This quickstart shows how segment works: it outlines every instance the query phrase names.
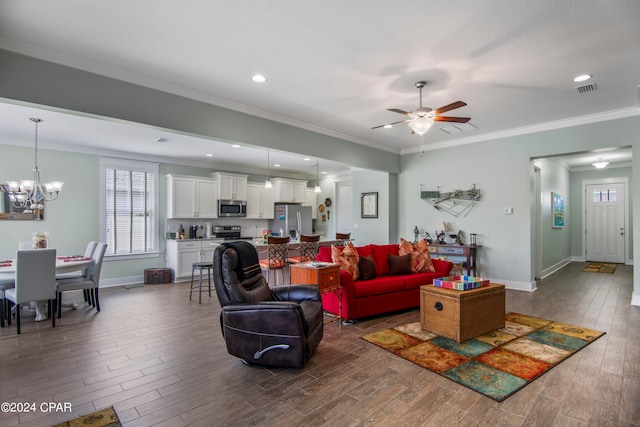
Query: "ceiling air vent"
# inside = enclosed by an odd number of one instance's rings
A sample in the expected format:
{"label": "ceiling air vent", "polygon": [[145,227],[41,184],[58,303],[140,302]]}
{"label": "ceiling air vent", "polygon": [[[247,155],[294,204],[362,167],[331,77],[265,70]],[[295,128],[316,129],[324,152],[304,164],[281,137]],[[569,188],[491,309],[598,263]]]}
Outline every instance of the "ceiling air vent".
{"label": "ceiling air vent", "polygon": [[579,93],[586,93],[594,91],[597,89],[597,86],[595,82],[591,83],[589,83],[584,85],[578,86],[575,88],[577,89]]}

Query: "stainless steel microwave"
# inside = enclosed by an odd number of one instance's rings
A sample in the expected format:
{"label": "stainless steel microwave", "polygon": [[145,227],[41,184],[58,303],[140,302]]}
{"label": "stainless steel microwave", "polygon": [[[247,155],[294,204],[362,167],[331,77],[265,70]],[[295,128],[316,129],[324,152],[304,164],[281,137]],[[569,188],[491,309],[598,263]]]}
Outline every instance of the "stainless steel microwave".
{"label": "stainless steel microwave", "polygon": [[218,199],[218,217],[246,217],[246,201],[234,200],[230,200]]}

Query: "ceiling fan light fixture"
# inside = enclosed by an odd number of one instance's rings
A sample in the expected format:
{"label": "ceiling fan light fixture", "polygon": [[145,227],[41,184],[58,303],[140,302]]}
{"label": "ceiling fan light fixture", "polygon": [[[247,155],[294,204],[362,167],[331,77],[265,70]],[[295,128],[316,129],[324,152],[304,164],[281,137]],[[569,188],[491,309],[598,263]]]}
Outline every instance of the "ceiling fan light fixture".
{"label": "ceiling fan light fixture", "polygon": [[576,83],[578,83],[586,81],[592,78],[592,75],[590,74],[583,74],[575,77],[573,81]]}
{"label": "ceiling fan light fixture", "polygon": [[413,132],[419,135],[423,135],[433,126],[434,122],[432,119],[425,117],[418,117],[408,123],[409,127],[413,130]]}
{"label": "ceiling fan light fixture", "polygon": [[609,163],[610,162],[604,161],[605,160],[601,157],[598,157],[596,162],[592,163],[593,166],[599,169],[605,168]]}

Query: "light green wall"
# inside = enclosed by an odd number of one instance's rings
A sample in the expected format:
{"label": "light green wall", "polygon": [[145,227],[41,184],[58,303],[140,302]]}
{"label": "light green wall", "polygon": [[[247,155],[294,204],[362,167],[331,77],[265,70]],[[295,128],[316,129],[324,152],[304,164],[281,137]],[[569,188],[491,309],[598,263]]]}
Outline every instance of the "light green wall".
{"label": "light green wall", "polygon": [[[411,231],[416,225],[435,237],[436,226],[441,222],[446,222],[453,231],[462,230],[465,234],[476,233],[482,246],[478,251],[479,276],[498,280],[502,283],[524,287],[532,281],[529,277],[531,250],[529,243],[529,159],[523,147],[505,143],[504,139],[480,144],[472,144],[425,152],[422,156],[418,154],[403,156],[403,171],[399,176],[399,234],[413,236]],[[474,183],[481,193],[481,199],[467,215],[456,217],[436,209],[420,198],[420,187],[423,183],[426,189],[447,192],[457,189],[468,190]],[[503,215],[504,207],[513,207],[514,215]]]}
{"label": "light green wall", "polygon": [[[88,241],[99,239],[99,173],[98,158],[94,156],[40,149],[38,162],[42,180],[46,182],[50,180],[59,180],[65,183],[57,201],[45,202],[44,221],[0,221],[0,259],[14,258],[19,242],[31,240],[31,233],[35,231],[49,231],[49,245],[67,254],[83,254]],[[33,149],[26,149],[14,146],[0,145],[0,155],[2,167],[0,169],[0,182],[19,179],[30,179],[33,165]]]}
{"label": "light green wall", "polygon": [[[553,159],[540,159],[535,162],[540,168],[541,222],[540,232],[542,239],[542,253],[541,266],[544,278],[547,272],[570,261],[571,255],[571,225],[572,199],[570,190],[569,179],[570,174],[568,169]],[[552,195],[555,191],[565,199],[565,226],[561,228],[552,228]]]}
{"label": "light green wall", "polygon": [[[533,260],[534,240],[532,228],[534,215],[532,194],[533,170],[529,159],[592,150],[601,148],[631,146],[634,150],[640,146],[640,116],[633,116],[620,119],[497,139],[475,144],[463,145],[416,154],[402,156],[402,172],[399,176],[399,230],[410,230],[417,224],[431,232],[440,221],[446,221],[455,229],[477,233],[483,246],[479,253],[480,275],[520,289],[535,289]],[[466,189],[474,183],[482,193],[482,198],[478,204],[466,217],[455,217],[438,211],[419,198],[420,184],[426,184],[434,191],[439,185],[441,190]],[[638,178],[632,177],[630,193],[634,211],[638,210]],[[548,263],[566,256],[566,229],[560,251],[548,259]],[[640,279],[634,275],[634,302],[640,305]],[[513,207],[513,215],[503,215],[504,207]],[[633,218],[633,228],[638,229],[640,218]],[[640,160],[635,155],[632,166],[638,166]],[[561,178],[563,188],[567,188],[566,177]],[[638,236],[633,235],[634,244],[638,243]],[[569,255],[571,250],[571,240],[569,240]]]}
{"label": "light green wall", "polygon": [[[385,172],[380,172],[363,170],[353,171],[352,177],[353,199],[354,199],[353,212],[353,230],[351,236],[359,244],[385,244],[390,242],[389,229],[390,231],[390,211],[391,205],[389,199],[390,189],[389,174]],[[361,218],[361,193],[378,192],[378,218]]]}

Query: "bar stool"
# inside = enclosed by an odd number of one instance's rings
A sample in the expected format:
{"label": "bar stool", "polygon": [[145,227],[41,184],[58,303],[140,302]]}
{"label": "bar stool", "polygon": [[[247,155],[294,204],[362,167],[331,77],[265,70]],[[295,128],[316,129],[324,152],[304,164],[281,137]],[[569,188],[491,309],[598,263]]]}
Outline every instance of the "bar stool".
{"label": "bar stool", "polygon": [[194,274],[197,269],[199,272],[199,281],[198,286],[199,300],[199,304],[201,304],[202,285],[203,277],[203,270],[205,269],[207,270],[208,284],[208,293],[211,298],[211,270],[213,265],[212,262],[197,262],[192,264],[192,273],[190,291],[190,302],[192,298],[192,294],[194,287]]}
{"label": "bar stool", "polygon": [[347,246],[350,240],[350,234],[352,233],[336,233],[336,238],[338,247],[339,246]]}
{"label": "bar stool", "polygon": [[[282,284],[284,284],[284,270],[288,257],[288,251],[289,237],[277,237],[267,236],[267,259],[260,260],[259,263],[262,270],[267,270],[267,281],[269,284],[271,271],[275,272],[280,271],[282,278]],[[276,286],[277,284],[277,276],[276,278]]]}
{"label": "bar stool", "polygon": [[288,262],[292,264],[302,263],[306,262],[315,261],[319,249],[319,245],[320,235],[300,235],[300,255],[291,257],[288,258]]}

